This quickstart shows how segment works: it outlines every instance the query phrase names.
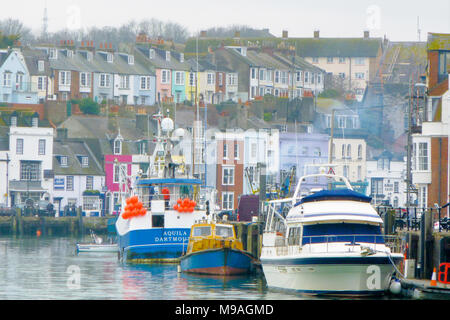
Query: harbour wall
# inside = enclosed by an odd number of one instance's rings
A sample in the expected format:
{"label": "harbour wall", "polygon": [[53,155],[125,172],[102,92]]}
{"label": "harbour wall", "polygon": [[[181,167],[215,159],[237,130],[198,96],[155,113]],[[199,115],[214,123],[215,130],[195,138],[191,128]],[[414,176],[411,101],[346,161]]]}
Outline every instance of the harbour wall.
{"label": "harbour wall", "polygon": [[44,236],[83,236],[89,234],[90,230],[99,235],[115,234],[115,229],[114,227],[115,217],[84,217],[81,212],[81,208],[77,208],[77,216],[57,217],[52,217],[35,215],[31,216],[23,216],[21,209],[16,209],[14,214],[6,216],[0,216],[0,235],[3,236],[11,235],[16,236],[30,236],[38,234]]}

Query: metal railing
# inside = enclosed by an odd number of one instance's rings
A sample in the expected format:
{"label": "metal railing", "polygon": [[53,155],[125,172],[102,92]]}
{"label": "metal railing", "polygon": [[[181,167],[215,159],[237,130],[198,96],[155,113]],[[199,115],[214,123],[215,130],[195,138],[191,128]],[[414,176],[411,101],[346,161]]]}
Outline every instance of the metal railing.
{"label": "metal railing", "polygon": [[431,219],[431,224],[434,232],[442,232],[444,231],[449,232],[450,228],[450,222],[448,216],[446,207],[422,208],[415,207],[403,208],[397,208],[380,206],[376,208],[379,215],[386,221],[386,215],[390,215],[394,221],[392,225],[392,233],[397,230],[420,231],[422,223],[422,218],[428,215]]}
{"label": "metal railing", "polygon": [[376,252],[378,249],[384,252],[384,246],[388,247],[392,253],[402,253],[404,250],[404,242],[400,236],[390,235],[358,234],[354,234],[350,235],[330,235],[308,236],[302,236],[300,245],[300,238],[296,238],[295,244],[291,242],[292,238],[280,238],[276,240],[273,246],[277,255],[284,255],[303,252],[315,253],[362,252],[365,250],[370,250],[367,252]]}
{"label": "metal railing", "polygon": [[12,85],[13,91],[18,92],[37,92],[38,90],[38,88],[37,83],[31,82],[20,82]]}

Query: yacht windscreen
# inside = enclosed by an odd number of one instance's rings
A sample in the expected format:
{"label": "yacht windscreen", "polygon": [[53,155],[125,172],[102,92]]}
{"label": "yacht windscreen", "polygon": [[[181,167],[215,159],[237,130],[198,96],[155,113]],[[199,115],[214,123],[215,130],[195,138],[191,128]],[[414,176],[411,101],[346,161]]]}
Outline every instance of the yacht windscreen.
{"label": "yacht windscreen", "polygon": [[333,223],[331,224],[323,224],[305,225],[303,228],[303,244],[329,242],[356,242],[379,243],[385,243],[381,231],[381,227],[379,226],[365,224],[347,223]]}

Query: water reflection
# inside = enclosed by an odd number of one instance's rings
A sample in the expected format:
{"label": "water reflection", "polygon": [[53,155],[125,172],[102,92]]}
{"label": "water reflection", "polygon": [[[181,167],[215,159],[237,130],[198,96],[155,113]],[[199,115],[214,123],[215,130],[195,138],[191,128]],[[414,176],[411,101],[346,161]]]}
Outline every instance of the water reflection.
{"label": "water reflection", "polygon": [[248,299],[253,300],[269,299],[273,300],[318,299],[310,296],[268,290],[263,275],[237,276],[210,276],[179,273],[176,265],[140,265],[119,263],[116,253],[75,253],[75,245],[78,239],[45,237],[13,238],[0,237],[0,299],[52,300],[56,299],[71,300],[232,300]]}

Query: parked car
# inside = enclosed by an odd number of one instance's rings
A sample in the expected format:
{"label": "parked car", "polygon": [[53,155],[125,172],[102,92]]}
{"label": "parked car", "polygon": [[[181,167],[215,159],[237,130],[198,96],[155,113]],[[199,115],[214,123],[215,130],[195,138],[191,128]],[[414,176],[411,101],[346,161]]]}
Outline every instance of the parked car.
{"label": "parked car", "polygon": [[14,209],[9,207],[5,204],[0,204],[0,216],[9,216],[14,215]]}
{"label": "parked car", "polygon": [[50,216],[54,215],[54,205],[48,201],[46,200],[41,200],[36,203],[36,208],[39,216],[40,215],[46,216]]}

